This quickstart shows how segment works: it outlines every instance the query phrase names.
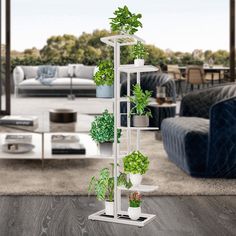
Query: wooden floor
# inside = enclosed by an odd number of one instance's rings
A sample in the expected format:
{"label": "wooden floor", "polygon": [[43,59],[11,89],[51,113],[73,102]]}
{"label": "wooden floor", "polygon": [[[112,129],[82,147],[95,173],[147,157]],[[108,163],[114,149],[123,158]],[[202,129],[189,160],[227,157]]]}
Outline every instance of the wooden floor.
{"label": "wooden floor", "polygon": [[145,212],[157,214],[156,220],[143,228],[99,222],[91,221],[87,219],[88,215],[98,210],[102,209],[102,203],[96,201],[95,198],[79,197],[34,197],[26,196],[24,197],[4,196],[0,198],[0,236],[60,236],[96,235],[97,236],[115,236],[119,235],[126,236],[137,236],[141,235],[150,236],[181,236],[190,235],[199,236],[203,235],[210,236],[225,236],[236,235],[236,197],[176,197],[145,197],[142,209]]}

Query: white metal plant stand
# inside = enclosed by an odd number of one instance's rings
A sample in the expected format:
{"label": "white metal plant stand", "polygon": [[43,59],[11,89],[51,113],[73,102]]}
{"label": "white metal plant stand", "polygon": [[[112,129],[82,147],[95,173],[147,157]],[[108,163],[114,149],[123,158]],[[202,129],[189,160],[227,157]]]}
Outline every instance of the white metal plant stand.
{"label": "white metal plant stand", "polygon": [[[137,74],[137,83],[140,83],[140,74],[143,72],[154,72],[159,70],[156,67],[147,65],[139,67],[132,65],[120,65],[120,46],[135,45],[138,41],[145,42],[142,39],[134,35],[117,35],[113,36],[101,38],[101,41],[105,43],[110,46],[114,47],[114,72],[115,76],[114,83],[114,99],[112,99],[114,106],[114,216],[106,216],[104,210],[97,212],[89,216],[89,219],[93,220],[109,222],[132,225],[141,227],[153,220],[157,216],[150,214],[142,214],[140,218],[136,221],[129,219],[127,211],[121,211],[121,191],[129,191],[148,192],[152,192],[158,188],[155,186],[142,185],[135,187],[130,188],[132,189],[127,189],[123,187],[118,187],[117,184],[118,163],[120,156],[120,149],[119,144],[117,138],[117,128],[126,130],[127,134],[127,153],[131,153],[131,132],[132,130],[136,131],[137,136],[136,141],[136,150],[139,150],[140,144],[140,130],[158,130],[158,128],[138,127],[131,127],[131,122],[130,118],[128,114],[130,110],[130,103],[127,98],[120,98],[120,72],[124,72],[127,73],[127,96],[130,96],[130,76],[133,72]],[[127,101],[127,127],[122,127],[120,120],[120,101]]]}

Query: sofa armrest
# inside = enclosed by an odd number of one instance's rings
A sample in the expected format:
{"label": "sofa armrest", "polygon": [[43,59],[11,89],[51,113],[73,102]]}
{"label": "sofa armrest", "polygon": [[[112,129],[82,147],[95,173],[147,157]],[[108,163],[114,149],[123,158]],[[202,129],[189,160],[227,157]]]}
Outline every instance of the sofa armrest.
{"label": "sofa armrest", "polygon": [[223,176],[227,178],[234,177],[236,176],[236,114],[236,97],[231,98],[217,103],[211,108],[210,113],[210,124],[209,143],[207,165],[207,170],[213,178],[214,177]]}
{"label": "sofa armrest", "polygon": [[210,115],[210,110],[211,108],[214,104],[227,98],[230,98],[236,96],[236,85],[232,83],[232,85],[223,86],[207,89],[200,91],[193,92],[185,96],[182,100],[180,110],[180,116],[193,117],[199,117],[209,119]]}
{"label": "sofa armrest", "polygon": [[19,87],[18,86],[24,79],[24,72],[22,68],[23,67],[17,66],[13,71],[13,78],[15,87]]}

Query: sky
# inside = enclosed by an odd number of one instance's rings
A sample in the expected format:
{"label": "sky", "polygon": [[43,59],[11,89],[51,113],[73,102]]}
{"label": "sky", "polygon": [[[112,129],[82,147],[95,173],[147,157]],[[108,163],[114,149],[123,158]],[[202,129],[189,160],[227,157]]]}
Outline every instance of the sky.
{"label": "sky", "polygon": [[143,27],[137,34],[149,44],[153,44],[158,47],[164,49],[170,49],[174,51],[187,51],[191,52],[195,49],[200,49],[204,50],[208,49],[213,50],[223,49],[228,50],[229,46],[229,0],[127,0],[29,0],[12,0],[12,49],[21,51],[27,48],[36,47],[40,49],[46,44],[46,39],[53,35],[72,34],[78,36],[83,32],[91,33],[94,29],[110,29],[108,17],[112,17],[117,7],[127,5],[132,12],[138,13],[142,13],[142,19]]}

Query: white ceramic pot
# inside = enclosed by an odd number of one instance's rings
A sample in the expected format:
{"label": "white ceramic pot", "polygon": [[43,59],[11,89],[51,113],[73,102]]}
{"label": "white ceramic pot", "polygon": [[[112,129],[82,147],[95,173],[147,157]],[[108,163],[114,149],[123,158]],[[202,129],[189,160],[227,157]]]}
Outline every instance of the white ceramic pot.
{"label": "white ceramic pot", "polygon": [[136,127],[148,127],[149,125],[149,117],[145,115],[140,116],[136,115],[133,115],[133,126]]}
{"label": "white ceramic pot", "polygon": [[133,186],[134,187],[139,186],[141,184],[142,180],[142,175],[140,174],[134,174],[130,173],[130,180]]}
{"label": "white ceramic pot", "polygon": [[135,59],[134,61],[134,65],[138,67],[139,66],[144,66],[144,59]]}
{"label": "white ceramic pot", "polygon": [[141,207],[129,207],[128,210],[128,214],[131,220],[136,220],[140,218],[141,214]]}
{"label": "white ceramic pot", "polygon": [[103,143],[99,143],[100,154],[104,156],[112,156],[113,154],[113,143],[109,142],[105,142]]}
{"label": "white ceramic pot", "polygon": [[105,214],[108,215],[114,215],[114,202],[105,201]]}

